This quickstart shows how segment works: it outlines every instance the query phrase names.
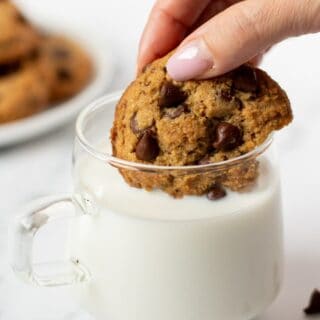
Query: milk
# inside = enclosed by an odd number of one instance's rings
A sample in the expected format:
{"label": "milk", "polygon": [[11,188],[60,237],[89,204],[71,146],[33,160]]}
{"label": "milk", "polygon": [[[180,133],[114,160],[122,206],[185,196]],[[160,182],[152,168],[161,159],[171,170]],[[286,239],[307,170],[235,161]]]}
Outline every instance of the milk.
{"label": "milk", "polygon": [[249,320],[259,314],[271,303],[278,293],[282,277],[282,225],[280,195],[278,173],[266,159],[260,158],[260,175],[255,187],[243,193],[234,193],[229,191],[226,197],[217,201],[210,201],[203,197],[188,196],[177,200],[160,191],[149,192],[129,187],[115,168],[104,162],[86,156],[75,163],[75,192],[81,197],[86,199],[83,204],[89,214],[78,216],[72,225],[70,239],[70,254],[90,270],[92,278],[88,283],[76,285],[73,289],[73,293],[83,306],[99,320]]}

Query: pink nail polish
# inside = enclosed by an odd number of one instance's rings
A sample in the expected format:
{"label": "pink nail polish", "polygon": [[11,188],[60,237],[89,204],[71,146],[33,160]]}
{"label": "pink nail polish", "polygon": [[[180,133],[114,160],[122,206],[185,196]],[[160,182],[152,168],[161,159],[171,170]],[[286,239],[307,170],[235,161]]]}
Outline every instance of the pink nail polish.
{"label": "pink nail polish", "polygon": [[199,77],[200,76],[213,67],[214,63],[213,62],[212,56],[209,50],[204,42],[200,40],[196,40],[191,42],[185,46],[181,48],[168,60],[167,65],[167,70],[170,76],[175,80],[179,81],[183,81]]}

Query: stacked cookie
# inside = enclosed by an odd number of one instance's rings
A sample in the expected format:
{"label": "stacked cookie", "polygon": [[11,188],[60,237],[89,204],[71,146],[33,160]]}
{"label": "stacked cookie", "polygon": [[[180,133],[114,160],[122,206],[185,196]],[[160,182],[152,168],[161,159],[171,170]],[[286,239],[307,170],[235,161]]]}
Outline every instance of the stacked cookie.
{"label": "stacked cookie", "polygon": [[14,4],[9,1],[3,0],[0,5],[0,124],[12,121],[29,116],[47,108],[52,103],[67,99],[79,92],[86,86],[92,76],[92,65],[90,59],[83,49],[71,40],[61,36],[44,34],[33,26],[21,13]]}

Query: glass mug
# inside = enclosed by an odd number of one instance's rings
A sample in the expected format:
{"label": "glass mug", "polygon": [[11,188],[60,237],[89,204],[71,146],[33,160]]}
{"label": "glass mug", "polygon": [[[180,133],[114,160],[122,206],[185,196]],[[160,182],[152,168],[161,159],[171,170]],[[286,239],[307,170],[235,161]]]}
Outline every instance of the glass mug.
{"label": "glass mug", "polygon": [[[249,320],[260,314],[268,307],[278,294],[282,280],[283,256],[283,236],[280,185],[277,166],[272,149],[272,137],[259,147],[246,155],[220,163],[183,167],[170,167],[140,164],[119,159],[112,156],[109,133],[113,120],[115,106],[121,94],[115,93],[101,98],[87,107],[78,117],[73,158],[74,193],[70,196],[47,198],[27,210],[15,222],[12,229],[12,268],[25,281],[40,286],[70,285],[70,292],[86,310],[99,320],[126,320],[130,319],[149,320],[214,320]],[[217,201],[209,201],[206,197],[186,196],[181,199],[175,199],[160,191],[149,192],[128,186],[121,177],[118,168],[138,173],[150,175],[165,174],[175,175],[212,174],[252,161],[259,163],[259,176],[254,186],[243,192],[229,192],[226,197]],[[66,201],[74,207],[74,213],[70,223],[68,240],[66,244],[69,257],[61,271],[54,262],[42,264],[46,273],[39,273],[32,257],[36,233],[54,220],[67,218],[63,208],[47,211],[51,206]]]}

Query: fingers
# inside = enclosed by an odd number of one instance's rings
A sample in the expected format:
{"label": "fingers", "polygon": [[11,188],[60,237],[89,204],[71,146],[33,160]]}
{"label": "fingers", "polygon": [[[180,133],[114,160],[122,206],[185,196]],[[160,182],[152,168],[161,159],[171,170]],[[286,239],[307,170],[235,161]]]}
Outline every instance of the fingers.
{"label": "fingers", "polygon": [[189,29],[199,17],[210,0],[158,0],[152,10],[147,24],[140,42],[138,58],[138,71],[140,71],[143,67],[145,65],[157,58],[162,56],[174,48],[184,39],[187,34]]}
{"label": "fingers", "polygon": [[241,1],[242,0],[213,0],[215,1],[210,1],[208,5],[198,19],[193,27],[193,31],[194,30],[198,28],[205,23],[214,16],[225,9],[234,4]]}
{"label": "fingers", "polygon": [[[245,0],[230,7],[214,17],[198,29],[185,40],[177,51],[169,60],[167,65],[167,69],[172,78],[183,81],[194,78],[208,78],[222,74],[250,60],[270,46],[282,40],[287,37],[317,30],[314,21],[318,16],[319,13],[320,1],[316,0],[301,1],[299,0]],[[301,5],[302,1],[305,5]]]}

